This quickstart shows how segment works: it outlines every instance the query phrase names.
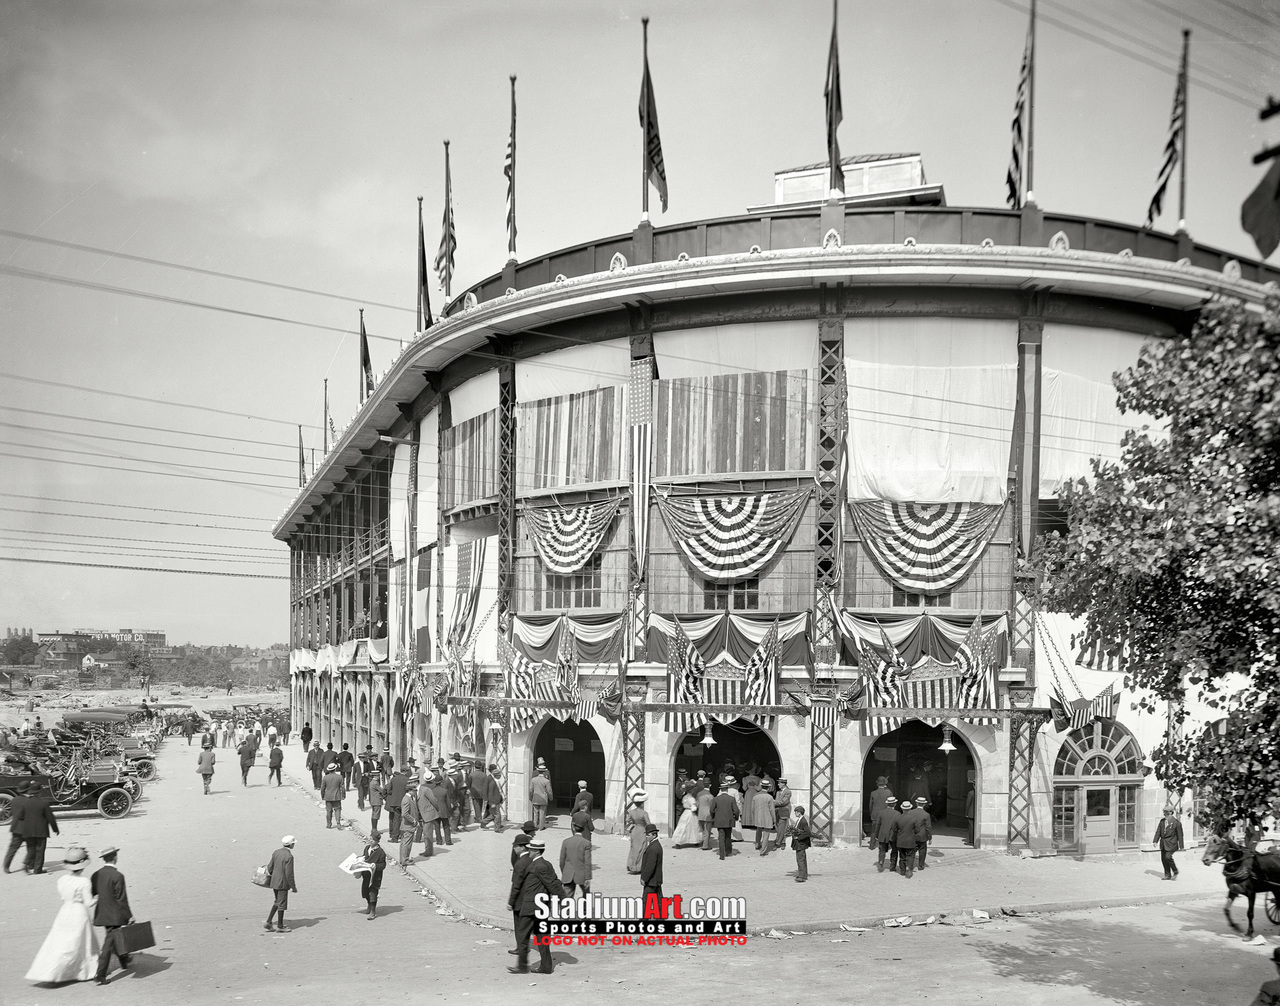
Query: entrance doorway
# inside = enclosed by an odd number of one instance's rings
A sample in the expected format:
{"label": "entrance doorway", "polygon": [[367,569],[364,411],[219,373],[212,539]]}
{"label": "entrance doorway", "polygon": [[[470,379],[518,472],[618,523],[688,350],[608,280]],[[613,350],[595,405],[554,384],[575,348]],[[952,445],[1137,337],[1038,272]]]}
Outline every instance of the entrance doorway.
{"label": "entrance doorway", "polygon": [[1099,719],[1068,734],[1061,746],[1054,767],[1053,839],[1055,848],[1088,854],[1116,852],[1139,845],[1138,795],[1143,785],[1142,754],[1135,738],[1116,721]]}
{"label": "entrance doorway", "polygon": [[[690,778],[695,778],[698,770],[706,771],[713,792],[718,792],[721,773],[730,772],[737,778],[740,789],[744,777],[754,772],[761,776],[767,775],[776,781],[782,773],[781,759],[777,748],[767,732],[752,722],[740,718],[727,724],[712,722],[704,728],[688,732],[682,737],[674,752],[671,778],[674,782],[682,768]],[[677,809],[673,806],[673,822],[679,819]],[[705,743],[708,732],[712,744]]]}
{"label": "entrance doorway", "polygon": [[[863,793],[869,795],[876,787],[877,777],[887,777],[889,790],[899,799],[925,796],[929,802],[927,808],[933,821],[934,844],[943,847],[959,847],[967,842],[968,830],[965,809],[968,792],[977,785],[977,764],[970,749],[958,731],[952,728],[950,734],[954,751],[939,750],[947,735],[942,726],[930,726],[918,720],[910,720],[901,727],[877,739],[864,762]],[[869,834],[870,824],[869,798],[864,796],[862,812],[864,835]]]}
{"label": "entrance doorway", "polygon": [[594,817],[602,817],[606,803],[606,766],[603,745],[594,727],[588,721],[566,722],[550,717],[539,728],[533,747],[534,765],[539,757],[546,761],[553,789],[552,809],[568,812],[578,792],[578,781],[585,781],[593,799]]}

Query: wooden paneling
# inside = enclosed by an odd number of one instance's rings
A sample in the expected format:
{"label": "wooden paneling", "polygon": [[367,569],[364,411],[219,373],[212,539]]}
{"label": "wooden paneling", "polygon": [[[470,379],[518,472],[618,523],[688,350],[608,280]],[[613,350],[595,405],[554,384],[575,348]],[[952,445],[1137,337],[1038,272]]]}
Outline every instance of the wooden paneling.
{"label": "wooden paneling", "polygon": [[954,214],[932,214],[924,212],[912,212],[908,211],[905,215],[906,236],[914,237],[918,243],[960,244],[962,239],[961,230],[962,216]]}
{"label": "wooden paneling", "polygon": [[626,477],[628,437],[625,387],[609,387],[517,405],[516,495],[549,488],[618,480]]}
{"label": "wooden paneling", "polygon": [[[602,579],[600,608],[591,610],[608,611],[622,610],[626,605],[628,597],[629,553],[629,512],[625,504],[620,510],[600,550]],[[533,546],[523,516],[518,516],[515,544],[515,590],[512,609],[517,613],[531,613],[544,611],[543,600],[544,575],[541,562]]]}
{"label": "wooden paneling", "polygon": [[467,503],[497,495],[497,410],[490,411],[443,431],[442,435],[443,449],[440,463],[448,469],[448,478],[440,480],[445,493],[440,506],[446,510]]}
{"label": "wooden paneling", "polygon": [[718,375],[655,382],[653,478],[736,472],[806,471],[813,469],[816,401],[813,370]]}
{"label": "wooden paneling", "polygon": [[707,227],[707,255],[715,255],[747,253],[753,245],[759,245],[762,249],[767,247],[762,240],[762,227],[759,221],[752,219],[709,223]]}
{"label": "wooden paneling", "polygon": [[771,222],[771,248],[778,249],[816,247],[821,245],[820,221],[816,213],[812,215],[774,217]]}

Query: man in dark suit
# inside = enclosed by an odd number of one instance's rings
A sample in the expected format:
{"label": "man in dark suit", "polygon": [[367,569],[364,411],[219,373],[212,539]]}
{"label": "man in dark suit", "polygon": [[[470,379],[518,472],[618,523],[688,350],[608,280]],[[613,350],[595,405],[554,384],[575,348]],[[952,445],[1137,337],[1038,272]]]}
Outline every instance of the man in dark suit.
{"label": "man in dark suit", "polygon": [[918,850],[925,840],[926,826],[928,815],[921,809],[916,809],[910,799],[902,801],[903,811],[897,823],[896,838],[895,843],[897,847],[899,872],[909,879],[914,873]]}
{"label": "man in dark suit", "polygon": [[896,872],[898,860],[898,850],[896,844],[898,823],[901,817],[897,807],[897,800],[890,795],[886,799],[876,824],[876,831],[874,837],[878,847],[878,872],[883,872],[886,854],[890,855],[890,872]]}
{"label": "man in dark suit", "polygon": [[807,852],[811,844],[811,831],[802,806],[797,806],[794,812],[795,818],[792,829],[792,847],[796,855],[797,868],[795,882],[806,882],[808,878],[807,857]]}
{"label": "man in dark suit", "polygon": [[107,985],[107,974],[113,952],[118,957],[121,968],[128,968],[131,958],[124,950],[119,929],[132,921],[132,912],[128,901],[125,880],[115,865],[119,850],[114,846],[109,846],[100,853],[105,865],[91,876],[91,892],[97,899],[93,919],[94,925],[104,927],[106,931],[98,962],[95,980],[98,985]]}
{"label": "man in dark suit", "polygon": [[4,873],[8,874],[13,859],[18,849],[24,845],[25,838],[20,829],[20,825],[28,799],[27,795],[29,784],[21,781],[16,787],[15,794],[10,803],[11,823],[11,837],[9,847],[5,855],[3,865]]}
{"label": "man in dark suit", "polygon": [[306,754],[305,766],[311,774],[313,782],[313,789],[319,790],[324,767],[323,754],[320,749],[318,741],[313,741],[311,749]]}
{"label": "man in dark suit", "polygon": [[483,761],[475,760],[468,777],[468,785],[473,813],[473,818],[477,824],[483,826],[484,804],[487,787],[487,775]]}
{"label": "man in dark suit", "polygon": [[[514,837],[511,855],[512,879],[512,891],[520,890],[529,861],[528,844],[532,840],[530,836],[522,832]],[[507,952],[513,956],[519,953],[519,945],[518,936],[520,929],[520,921],[519,904],[513,910],[514,929],[517,934],[517,948]]]}
{"label": "man in dark suit", "polygon": [[869,796],[870,830],[869,847],[875,851],[878,845],[877,834],[879,830],[879,822],[884,810],[886,800],[894,795],[888,787],[888,778],[882,775],[876,779],[877,787]]}
{"label": "man in dark suit", "polygon": [[502,810],[504,798],[501,783],[497,777],[497,764],[490,764],[488,772],[485,777],[485,795],[486,813],[481,822],[481,829],[491,820],[493,824],[495,833],[502,833],[504,823]]}
{"label": "man in dark suit", "polygon": [[[528,844],[529,856],[519,888],[513,887],[509,900],[509,909],[518,911],[517,926],[517,964],[507,970],[514,974],[536,973],[551,974],[554,968],[548,937],[534,937],[536,896],[541,893],[563,898],[565,890],[550,864],[544,858],[545,844],[537,839]],[[540,955],[540,967],[532,970],[528,967],[529,942],[533,937]]]}
{"label": "man in dark suit", "polygon": [[1161,819],[1153,837],[1153,842],[1159,849],[1164,873],[1163,880],[1176,880],[1179,872],[1174,859],[1174,852],[1184,849],[1184,837],[1181,822],[1174,815],[1173,805],[1166,805]]}
{"label": "man in dark suit", "polygon": [[22,820],[16,823],[16,827],[25,840],[27,849],[23,869],[29,873],[44,874],[45,850],[50,833],[59,834],[59,827],[51,808],[52,800],[46,796],[36,783],[29,783],[27,793],[27,799],[22,811]]}
{"label": "man in dark suit", "polygon": [[590,893],[592,878],[591,842],[583,834],[581,828],[575,827],[571,836],[562,842],[559,863],[562,882],[569,897],[575,896],[575,887],[580,888],[583,895]]}
{"label": "man in dark suit", "polygon": [[727,788],[735,783],[734,777],[729,776],[719,794],[714,798],[711,809],[711,824],[718,832],[719,850],[719,858],[723,860],[732,853],[732,829],[739,816],[737,803]]}
{"label": "man in dark suit", "polygon": [[646,828],[646,843],[642,852],[640,875],[643,887],[642,894],[647,905],[649,895],[656,895],[660,911],[662,906],[663,860],[663,849],[658,838],[659,830],[657,825],[650,823]]}
{"label": "man in dark suit", "polygon": [[392,772],[384,794],[385,802],[388,814],[388,829],[390,842],[399,842],[401,835],[401,816],[404,797],[409,787],[409,779],[403,768]]}
{"label": "man in dark suit", "polygon": [[352,771],[355,761],[355,756],[351,753],[349,743],[343,743],[341,751],[336,754],[335,759],[338,765],[343,778],[344,788],[349,788],[351,784],[351,777]]}
{"label": "man in dark suit", "polygon": [[273,852],[267,867],[269,879],[269,886],[274,895],[272,907],[263,928],[272,931],[272,920],[278,916],[276,932],[289,932],[285,925],[285,913],[288,907],[288,895],[290,891],[297,893],[294,871],[294,862],[293,849],[296,839],[291,835],[287,835],[282,838],[282,847]]}

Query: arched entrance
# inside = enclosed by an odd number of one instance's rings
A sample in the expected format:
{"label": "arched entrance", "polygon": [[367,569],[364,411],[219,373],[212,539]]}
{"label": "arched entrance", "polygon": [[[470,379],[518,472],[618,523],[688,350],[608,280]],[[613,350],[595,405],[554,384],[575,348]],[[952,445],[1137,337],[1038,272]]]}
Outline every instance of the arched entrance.
{"label": "arched entrance", "polygon": [[[720,774],[731,771],[741,784],[742,778],[753,771],[760,776],[768,775],[776,780],[782,772],[781,760],[777,747],[767,732],[752,722],[740,718],[729,723],[711,722],[707,727],[686,733],[677,745],[673,755],[671,779],[675,780],[681,768],[693,779],[698,770],[704,770],[712,780],[712,789],[717,791]],[[709,729],[712,743],[706,743],[706,733]]]}
{"label": "arched entrance", "polygon": [[[933,821],[934,844],[943,847],[958,847],[968,841],[966,802],[969,791],[978,789],[978,765],[971,750],[958,729],[935,726],[913,719],[876,740],[867,755],[863,770],[864,801],[862,810],[864,833],[869,833],[870,821],[869,794],[875,790],[879,776],[887,778],[890,791],[899,799],[924,796],[929,800],[927,808]],[[954,751],[940,750],[949,735]],[[975,822],[975,833],[980,831]]]}
{"label": "arched entrance", "polygon": [[1114,852],[1120,849],[1137,847],[1139,840],[1139,795],[1143,786],[1142,753],[1135,738],[1115,720],[1098,720],[1067,735],[1059,751],[1054,768],[1053,839],[1056,848],[1088,854]]}
{"label": "arched entrance", "polygon": [[579,779],[586,781],[588,790],[593,796],[595,815],[600,817],[606,805],[606,765],[603,745],[594,727],[588,721],[566,722],[549,716],[538,729],[532,747],[534,763],[540,758],[545,760],[553,787],[554,808],[567,812],[577,795]]}

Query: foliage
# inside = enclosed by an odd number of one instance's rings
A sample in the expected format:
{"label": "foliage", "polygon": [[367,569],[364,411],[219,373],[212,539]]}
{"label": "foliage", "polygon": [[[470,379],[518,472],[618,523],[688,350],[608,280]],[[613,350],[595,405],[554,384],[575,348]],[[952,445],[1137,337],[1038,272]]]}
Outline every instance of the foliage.
{"label": "foliage", "polygon": [[[1121,409],[1168,421],[1169,436],[1128,433],[1118,465],[1095,462],[1092,486],[1081,479],[1064,492],[1069,532],[1042,542],[1043,605],[1085,617],[1089,634],[1125,644],[1129,686],[1150,691],[1143,704],[1152,711],[1160,698],[1176,703],[1169,739],[1153,753],[1157,775],[1172,793],[1192,788],[1207,801],[1200,819],[1211,828],[1246,819],[1255,823],[1280,810],[1280,350],[1280,321],[1273,309],[1261,317],[1234,303],[1214,303],[1205,308],[1189,337],[1149,343],[1135,367],[1115,377]],[[1184,735],[1184,697],[1191,690],[1225,713],[1226,723]]]}
{"label": "foliage", "polygon": [[7,665],[33,665],[40,646],[29,636],[14,635],[4,640],[2,653],[2,662]]}

